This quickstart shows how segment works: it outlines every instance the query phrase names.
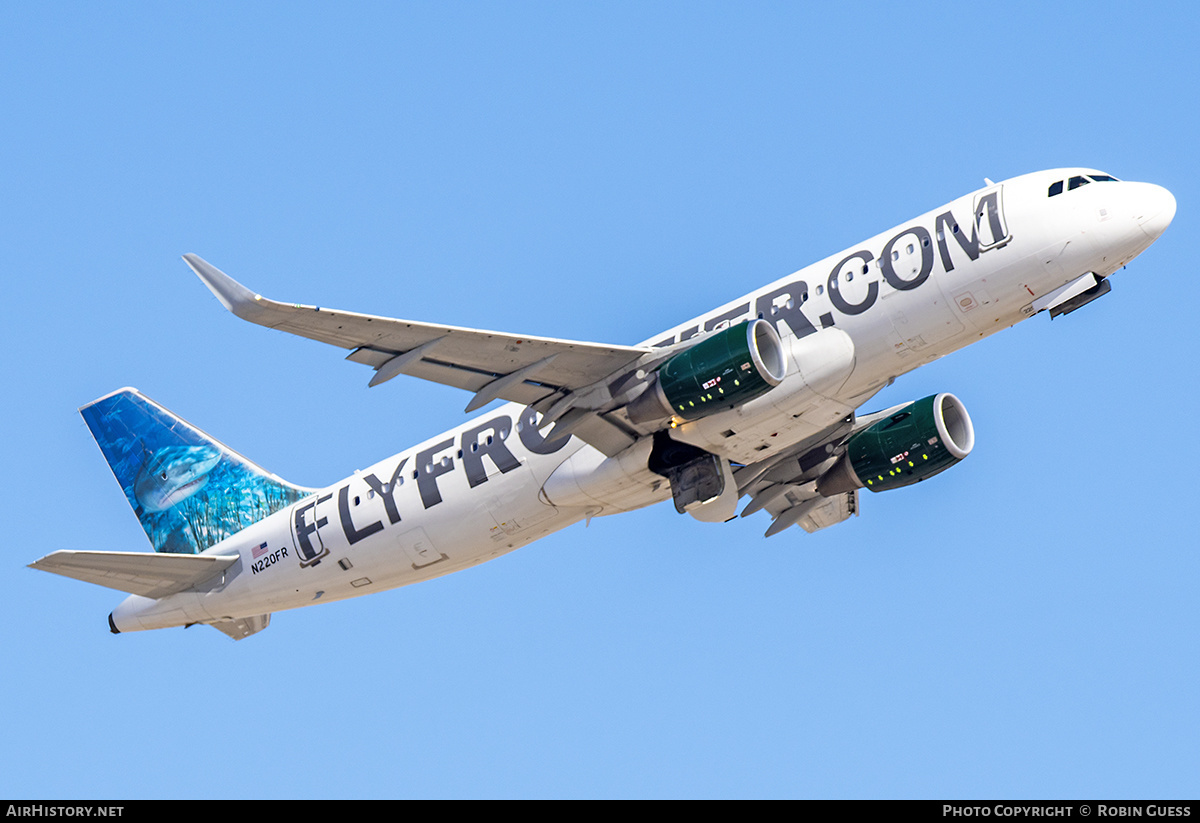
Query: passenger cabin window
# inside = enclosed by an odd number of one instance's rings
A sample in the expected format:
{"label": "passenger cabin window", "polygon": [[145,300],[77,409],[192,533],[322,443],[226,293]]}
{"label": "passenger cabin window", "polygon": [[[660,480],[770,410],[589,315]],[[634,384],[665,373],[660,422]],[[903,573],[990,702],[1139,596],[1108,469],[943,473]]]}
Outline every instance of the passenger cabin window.
{"label": "passenger cabin window", "polygon": [[1061,194],[1063,192],[1064,182],[1060,180],[1054,183],[1049,187],[1048,196],[1051,197]]}

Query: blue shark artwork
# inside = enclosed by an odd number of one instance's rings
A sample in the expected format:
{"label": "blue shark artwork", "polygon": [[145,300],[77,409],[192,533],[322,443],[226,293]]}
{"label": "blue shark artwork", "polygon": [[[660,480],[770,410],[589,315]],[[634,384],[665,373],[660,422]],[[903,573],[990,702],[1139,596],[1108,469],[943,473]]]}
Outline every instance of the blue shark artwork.
{"label": "blue shark artwork", "polygon": [[167,510],[198,491],[207,483],[209,472],[220,462],[221,456],[217,450],[204,446],[164,447],[149,457],[138,474],[134,487],[135,496],[144,511],[155,513]]}
{"label": "blue shark artwork", "polygon": [[156,552],[198,554],[262,518],[303,498],[309,491],[275,477],[132,389],[123,389],[87,405],[80,410]]}

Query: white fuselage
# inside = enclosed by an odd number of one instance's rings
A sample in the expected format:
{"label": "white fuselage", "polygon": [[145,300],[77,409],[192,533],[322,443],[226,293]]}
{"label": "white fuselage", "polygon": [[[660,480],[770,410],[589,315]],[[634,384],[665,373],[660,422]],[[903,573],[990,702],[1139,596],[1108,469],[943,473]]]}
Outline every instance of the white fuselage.
{"label": "white fuselage", "polygon": [[[1156,239],[1174,214],[1174,198],[1163,188],[1146,183],[1097,182],[1048,197],[1048,187],[1089,170],[1063,169],[1026,175],[983,188],[807,267],[645,342],[656,347],[673,344],[760,315],[774,323],[786,342],[832,326],[853,340],[853,367],[836,393],[804,408],[784,408],[761,399],[721,414],[737,418],[738,437],[718,442],[712,432],[727,426],[697,421],[680,426],[671,435],[743,464],[763,460],[818,432],[850,412],[898,376],[1032,315],[1035,301],[1088,272],[1104,277],[1119,269]],[[506,553],[588,517],[632,510],[670,498],[669,486],[646,468],[649,437],[611,459],[577,439],[547,443],[528,409],[511,403],[367,468],[259,522],[205,552],[241,558],[204,591],[190,591],[155,600],[132,595],[112,613],[113,624],[120,632],[247,617],[394,588],[460,570]]]}

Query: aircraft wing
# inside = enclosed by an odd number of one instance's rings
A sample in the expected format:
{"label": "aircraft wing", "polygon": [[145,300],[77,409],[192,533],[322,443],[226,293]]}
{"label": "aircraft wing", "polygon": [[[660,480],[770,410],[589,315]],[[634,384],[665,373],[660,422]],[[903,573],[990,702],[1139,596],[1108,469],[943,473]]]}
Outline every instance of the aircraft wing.
{"label": "aircraft wing", "polygon": [[209,579],[238,560],[238,555],[221,556],[136,552],[113,552],[60,550],[34,561],[29,567],[151,598],[159,598],[191,588]]}
{"label": "aircraft wing", "polygon": [[277,302],[257,295],[193,253],[183,259],[228,310],[247,321],[352,350],[346,359],[373,367],[376,372],[369,385],[375,386],[401,373],[464,389],[475,394],[465,410],[472,411],[497,398],[528,404],[542,403],[538,410],[545,413],[550,404],[632,366],[654,350],[649,348],[607,345],[455,327],[366,315],[319,307]]}

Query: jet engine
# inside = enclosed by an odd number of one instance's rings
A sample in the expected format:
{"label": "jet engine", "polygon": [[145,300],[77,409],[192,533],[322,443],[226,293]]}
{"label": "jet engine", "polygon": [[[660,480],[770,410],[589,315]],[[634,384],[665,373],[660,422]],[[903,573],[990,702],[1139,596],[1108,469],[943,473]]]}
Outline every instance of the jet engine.
{"label": "jet engine", "polygon": [[667,360],[652,377],[650,385],[625,409],[629,419],[636,424],[652,423],[674,417],[683,420],[697,420],[721,410],[742,404],[763,394],[783,381],[787,368],[786,356],[778,333],[772,324],[761,318],[743,322],[712,334]]}
{"label": "jet engine", "polygon": [[864,487],[875,492],[911,485],[933,476],[958,463],[970,453],[974,444],[973,426],[964,405],[953,394],[941,393],[905,405],[851,436],[847,442],[846,452],[832,468],[818,480],[817,491],[827,497]]}

